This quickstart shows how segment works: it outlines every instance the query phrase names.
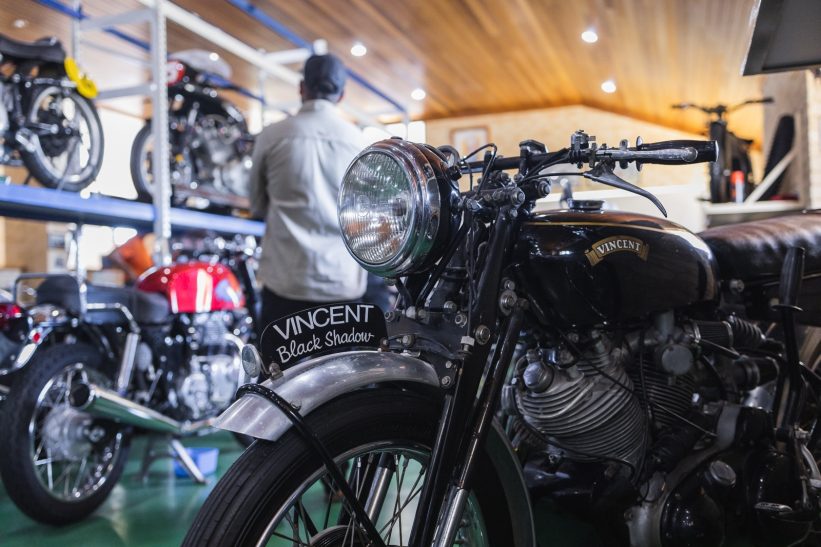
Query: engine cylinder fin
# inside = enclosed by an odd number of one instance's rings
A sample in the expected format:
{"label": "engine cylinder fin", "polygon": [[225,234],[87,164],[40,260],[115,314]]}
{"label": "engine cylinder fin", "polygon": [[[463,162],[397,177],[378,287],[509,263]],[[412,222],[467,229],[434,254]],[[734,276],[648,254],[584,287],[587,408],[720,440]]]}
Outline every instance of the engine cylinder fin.
{"label": "engine cylinder fin", "polygon": [[642,406],[646,408],[648,398],[651,405],[651,410],[656,428],[661,429],[681,423],[675,415],[686,416],[689,412],[695,387],[695,382],[690,374],[679,376],[672,376],[665,373],[652,366],[647,358],[645,361],[643,382],[638,366],[631,368],[629,374],[635,388],[635,393]]}
{"label": "engine cylinder fin", "polygon": [[516,403],[521,414],[530,426],[572,453],[567,456],[579,460],[594,460],[599,457],[612,458],[624,460],[635,466],[643,458],[646,442],[646,429],[644,412],[632,392],[633,384],[622,366],[611,362],[609,352],[602,344],[598,344],[596,350],[575,365],[581,375],[574,378],[570,371],[557,369],[552,383],[543,391],[533,391],[522,388],[517,391]]}

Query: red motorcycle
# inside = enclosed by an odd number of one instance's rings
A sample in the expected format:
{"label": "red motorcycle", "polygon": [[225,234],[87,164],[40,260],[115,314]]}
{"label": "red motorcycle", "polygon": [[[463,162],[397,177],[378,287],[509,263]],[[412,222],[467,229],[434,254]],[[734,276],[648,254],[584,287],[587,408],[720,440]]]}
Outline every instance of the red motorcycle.
{"label": "red motorcycle", "polygon": [[32,519],[57,526],[84,519],[104,501],[122,474],[132,434],[139,429],[168,435],[172,450],[193,479],[204,483],[204,478],[179,442],[179,437],[208,432],[215,417],[234,401],[237,388],[248,381],[241,364],[240,350],[252,336],[253,271],[251,254],[237,253],[226,263],[196,260],[148,270],[132,289],[89,285],[71,275],[26,275],[18,279],[15,289],[17,303],[2,308],[8,317],[0,317],[5,336],[21,341],[16,352],[0,364],[0,381],[9,388],[0,416],[0,429],[4,436],[0,462],[0,475],[11,499]]}

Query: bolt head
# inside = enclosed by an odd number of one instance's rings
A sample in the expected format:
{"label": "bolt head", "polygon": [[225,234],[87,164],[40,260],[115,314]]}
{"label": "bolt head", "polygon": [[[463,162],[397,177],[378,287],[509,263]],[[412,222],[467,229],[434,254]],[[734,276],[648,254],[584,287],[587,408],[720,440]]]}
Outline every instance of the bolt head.
{"label": "bolt head", "polygon": [[485,325],[479,325],[475,331],[475,336],[477,341],[481,344],[485,344],[490,340],[491,332],[489,328]]}
{"label": "bolt head", "polygon": [[441,379],[441,385],[444,386],[449,386],[451,383],[451,378],[448,376],[446,376]]}

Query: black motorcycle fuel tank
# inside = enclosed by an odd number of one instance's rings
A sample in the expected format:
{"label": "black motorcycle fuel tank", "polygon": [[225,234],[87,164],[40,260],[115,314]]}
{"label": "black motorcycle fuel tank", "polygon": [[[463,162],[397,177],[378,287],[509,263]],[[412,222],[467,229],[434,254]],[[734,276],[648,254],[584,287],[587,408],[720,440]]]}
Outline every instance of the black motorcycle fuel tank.
{"label": "black motorcycle fuel tank", "polygon": [[603,323],[641,318],[652,312],[667,310],[714,299],[718,291],[715,262],[711,251],[701,239],[680,225],[662,219],[635,213],[602,211],[599,202],[577,203],[573,209],[538,213],[524,221],[521,236],[514,252],[518,279],[542,316],[551,322],[563,326],[590,326]]}

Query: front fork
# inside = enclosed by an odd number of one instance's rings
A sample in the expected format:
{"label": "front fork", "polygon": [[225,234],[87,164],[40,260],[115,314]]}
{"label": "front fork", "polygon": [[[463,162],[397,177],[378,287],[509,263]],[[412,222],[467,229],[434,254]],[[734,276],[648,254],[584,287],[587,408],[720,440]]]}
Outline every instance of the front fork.
{"label": "front fork", "polygon": [[499,208],[488,246],[474,307],[471,311],[471,323],[476,329],[463,339],[462,358],[453,392],[447,394],[428,470],[428,476],[421,493],[409,543],[411,547],[448,546],[453,544],[473,484],[475,468],[484,446],[501,390],[505,372],[512,359],[522,326],[524,313],[528,304],[526,300],[518,300],[511,314],[502,321],[500,332],[504,333],[497,338],[492,357],[488,359],[491,350],[489,325],[495,325],[499,314],[498,300],[502,268],[517,226],[517,211],[512,205]]}

